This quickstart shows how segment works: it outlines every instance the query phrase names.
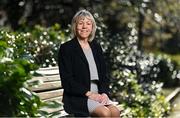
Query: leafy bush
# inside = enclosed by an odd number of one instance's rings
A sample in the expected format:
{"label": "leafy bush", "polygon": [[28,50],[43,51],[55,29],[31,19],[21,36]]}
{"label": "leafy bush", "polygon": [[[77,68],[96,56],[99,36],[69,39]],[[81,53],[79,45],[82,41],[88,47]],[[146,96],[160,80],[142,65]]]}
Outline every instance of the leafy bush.
{"label": "leafy bush", "polygon": [[21,58],[29,60],[33,63],[34,63],[42,67],[55,66],[57,63],[57,52],[62,41],[63,42],[65,41],[69,38],[64,34],[67,32],[60,30],[60,25],[56,24],[54,26],[47,28],[37,25],[32,29],[27,29],[25,30],[26,32],[15,31],[1,30],[0,35],[1,35],[1,39],[5,41],[13,48],[15,53],[13,55],[14,58]]}
{"label": "leafy bush", "polygon": [[9,47],[7,43],[6,42],[1,40],[0,43],[0,91],[0,116],[17,116],[24,117],[31,116],[29,117],[39,116],[39,112],[38,111],[40,107],[42,104],[38,96],[37,96],[29,90],[27,88],[26,84],[25,84],[27,80],[31,79],[31,76],[30,71],[35,69],[37,67],[32,64],[26,60],[22,59],[16,59],[12,56],[13,54],[13,49]]}
{"label": "leafy bush", "polygon": [[165,44],[164,42],[162,46],[161,45],[161,50],[167,53],[172,54],[180,54],[179,51],[180,53],[180,42],[179,38],[180,36],[177,32],[176,36],[175,34],[173,38],[166,41],[165,40]]}
{"label": "leafy bush", "polygon": [[[112,98],[113,98],[123,104],[124,110],[121,117],[162,117],[169,113],[170,107],[169,103],[165,101],[165,96],[162,94],[161,90],[164,83],[164,78],[160,78],[164,73],[163,69],[160,63],[169,59],[156,57],[152,54],[147,54],[138,50],[137,47],[137,36],[136,31],[133,27],[129,29],[130,34],[117,34],[111,35],[107,30],[104,24],[100,24],[102,25],[98,29],[98,33],[97,37],[102,45],[104,50],[109,71],[110,75],[109,76],[113,82],[111,82]],[[172,75],[172,73],[176,72],[175,68],[172,68],[166,71],[170,75],[165,78],[169,81],[173,81],[173,76],[175,76],[177,80],[178,74]],[[165,63],[166,67],[174,66],[174,63]]]}
{"label": "leafy bush", "polygon": [[[37,50],[38,46],[43,47],[43,44],[39,42],[37,45],[37,40],[31,37],[37,37],[27,32],[15,32],[8,29],[1,29],[0,32],[0,75],[1,73],[0,78],[0,91],[0,108],[6,108],[4,109],[0,109],[0,116],[18,116],[22,117],[47,116],[52,116],[58,113],[54,113],[50,114],[48,112],[44,111],[44,108],[56,108],[60,106],[61,104],[54,102],[42,102],[39,97],[28,89],[29,88],[33,86],[38,84],[37,82],[29,83],[29,81],[27,81],[31,79],[31,73],[32,69],[33,71],[37,69],[42,64],[47,64],[45,60],[40,60],[43,62],[37,62],[36,58],[40,58],[37,55],[41,52],[37,52]],[[40,34],[44,33],[39,29],[43,29],[39,26],[35,26],[37,27],[32,31],[37,34],[38,30],[40,33],[38,34]],[[50,55],[44,58],[47,60],[47,59],[51,59],[52,55]],[[54,44],[53,44],[49,46],[49,43],[46,44],[50,47],[53,48]],[[41,56],[47,56],[46,55],[45,51]],[[52,29],[58,27],[58,25],[55,25],[57,26],[50,29]],[[46,50],[48,52],[47,53],[52,50]],[[35,63],[39,63],[39,66],[36,64]],[[53,53],[54,58],[55,53]],[[52,62],[49,63],[53,64]]]}
{"label": "leafy bush", "polygon": [[34,50],[31,51],[31,55],[32,53],[34,58],[36,64],[37,64],[43,67],[53,66],[57,65],[57,54],[59,47],[61,43],[66,41],[68,38],[65,34],[66,32],[60,29],[60,25],[56,24],[53,26],[48,28],[42,27],[37,25],[31,32],[31,40],[33,44],[34,45],[30,44],[32,45]]}
{"label": "leafy bush", "polygon": [[162,83],[158,83],[154,81],[147,83],[139,83],[137,78],[137,74],[133,73],[129,70],[127,69],[123,69],[125,70],[118,70],[113,72],[113,76],[117,79],[113,79],[111,86],[110,85],[112,92],[112,97],[116,99],[118,101],[123,105],[124,110],[121,115],[124,117],[162,117],[169,113],[170,108],[170,104],[169,103],[165,101],[165,98],[161,91],[162,87]]}

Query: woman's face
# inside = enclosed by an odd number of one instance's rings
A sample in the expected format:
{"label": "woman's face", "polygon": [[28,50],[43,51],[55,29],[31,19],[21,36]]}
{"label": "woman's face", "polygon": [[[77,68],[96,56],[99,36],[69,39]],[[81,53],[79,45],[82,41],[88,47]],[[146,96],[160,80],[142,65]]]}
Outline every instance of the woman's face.
{"label": "woman's face", "polygon": [[88,40],[88,38],[92,31],[92,22],[90,18],[88,17],[83,17],[85,18],[81,18],[77,23],[76,28],[77,37],[83,40]]}

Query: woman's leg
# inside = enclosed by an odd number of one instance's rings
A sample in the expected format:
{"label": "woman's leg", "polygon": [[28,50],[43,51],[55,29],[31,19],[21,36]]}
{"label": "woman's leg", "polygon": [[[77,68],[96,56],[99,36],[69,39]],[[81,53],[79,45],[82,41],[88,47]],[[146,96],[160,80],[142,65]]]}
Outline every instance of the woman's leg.
{"label": "woman's leg", "polygon": [[109,106],[100,106],[95,109],[92,113],[91,115],[97,117],[115,117],[120,118],[120,111],[116,106],[112,105],[107,105]]}
{"label": "woman's leg", "polygon": [[96,108],[95,109],[91,114],[91,116],[96,117],[111,117],[111,113],[110,109],[105,106],[100,106]]}
{"label": "woman's leg", "polygon": [[109,106],[105,106],[110,110],[111,114],[111,117],[116,117],[120,118],[120,111],[116,106],[112,105],[107,105]]}

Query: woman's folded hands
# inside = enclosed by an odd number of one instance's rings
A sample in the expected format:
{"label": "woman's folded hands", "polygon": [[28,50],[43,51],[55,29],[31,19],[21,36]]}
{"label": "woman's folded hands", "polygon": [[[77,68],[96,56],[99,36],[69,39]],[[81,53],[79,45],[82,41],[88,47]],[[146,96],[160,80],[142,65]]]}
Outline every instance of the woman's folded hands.
{"label": "woman's folded hands", "polygon": [[108,98],[107,94],[103,93],[101,94],[89,91],[86,93],[86,95],[88,98],[96,101],[103,104],[107,104],[109,100],[109,96]]}

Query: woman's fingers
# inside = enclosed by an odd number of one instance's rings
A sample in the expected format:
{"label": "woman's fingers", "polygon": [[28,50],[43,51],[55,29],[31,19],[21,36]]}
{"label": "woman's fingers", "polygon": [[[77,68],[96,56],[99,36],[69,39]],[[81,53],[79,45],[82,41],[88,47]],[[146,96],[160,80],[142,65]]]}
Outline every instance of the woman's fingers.
{"label": "woman's fingers", "polygon": [[101,103],[104,104],[106,104],[107,103],[109,99],[108,99],[105,97],[103,98]]}
{"label": "woman's fingers", "polygon": [[101,100],[101,95],[97,93],[94,93],[90,95],[89,98],[90,99],[100,102]]}
{"label": "woman's fingers", "polygon": [[107,104],[109,100],[109,99],[107,95],[105,93],[101,94],[96,93],[92,93],[89,97],[89,99],[90,99],[100,102],[98,103]]}
{"label": "woman's fingers", "polygon": [[101,95],[101,103],[103,104],[107,104],[109,100],[108,96],[104,93],[102,94]]}

